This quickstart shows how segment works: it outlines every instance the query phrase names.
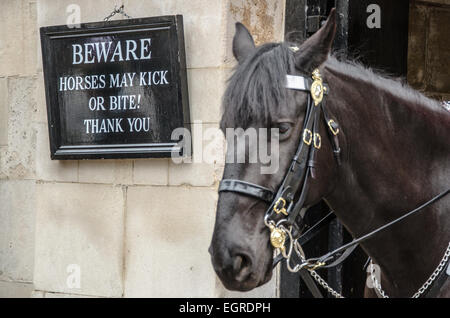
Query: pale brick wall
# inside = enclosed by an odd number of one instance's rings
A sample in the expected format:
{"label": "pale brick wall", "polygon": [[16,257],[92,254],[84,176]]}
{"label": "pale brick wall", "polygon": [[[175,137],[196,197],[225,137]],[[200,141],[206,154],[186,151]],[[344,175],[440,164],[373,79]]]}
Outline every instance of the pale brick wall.
{"label": "pale brick wall", "polygon": [[[235,21],[242,21],[249,27],[258,43],[281,40],[283,36],[284,1],[274,0],[149,0],[101,0],[97,1],[81,0],[5,0],[0,2],[0,203],[0,296],[65,297],[192,297],[196,296],[215,297],[239,296],[276,297],[276,277],[267,285],[250,293],[230,293],[224,289],[214,273],[207,250],[212,235],[217,199],[217,186],[222,174],[223,142],[213,145],[201,139],[201,134],[211,127],[217,127],[220,119],[220,103],[227,79],[235,62],[230,51]],[[123,4],[127,13],[133,17],[180,14],[184,16],[187,67],[194,149],[201,143],[217,158],[213,163],[195,163],[178,165],[167,159],[61,161],[50,161],[47,120],[39,32],[39,26],[66,24],[68,4],[79,4],[81,11],[81,22],[101,21],[117,5]],[[66,282],[68,276],[67,267],[76,263],[81,269],[81,288],[69,288]]]}
{"label": "pale brick wall", "polygon": [[36,185],[36,133],[35,118],[36,114],[37,60],[37,48],[38,44],[36,17],[36,1],[25,0],[9,1],[0,1],[0,297],[28,297],[33,289],[35,219]]}

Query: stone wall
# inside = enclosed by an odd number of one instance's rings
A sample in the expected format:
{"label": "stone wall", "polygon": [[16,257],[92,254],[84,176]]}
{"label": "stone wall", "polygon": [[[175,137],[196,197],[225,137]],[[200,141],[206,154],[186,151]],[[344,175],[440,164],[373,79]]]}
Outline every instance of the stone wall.
{"label": "stone wall", "polygon": [[425,1],[410,1],[410,8],[409,37],[408,60],[408,83],[415,88],[422,91],[429,96],[441,100],[450,100],[450,69],[448,63],[450,60],[450,0],[427,0]]}
{"label": "stone wall", "polygon": [[[202,141],[199,132],[211,127],[219,127],[221,96],[234,63],[231,51],[231,43],[235,21],[243,21],[253,33],[258,43],[283,39],[284,1],[270,0],[150,0],[94,0],[5,0],[0,3],[0,296],[69,297],[218,297],[237,296],[276,297],[277,277],[267,285],[250,293],[230,293],[224,289],[213,271],[207,249],[212,235],[217,199],[217,187],[222,171],[223,142],[212,146],[217,159],[213,164],[199,163],[176,165],[168,159],[57,161],[50,160],[48,132],[39,31],[40,26],[66,24],[69,4],[79,5],[82,23],[102,20],[117,5],[125,4],[125,12],[134,17],[183,14],[190,104],[194,135],[194,148]],[[67,283],[75,267],[80,271],[81,285],[77,288]]]}

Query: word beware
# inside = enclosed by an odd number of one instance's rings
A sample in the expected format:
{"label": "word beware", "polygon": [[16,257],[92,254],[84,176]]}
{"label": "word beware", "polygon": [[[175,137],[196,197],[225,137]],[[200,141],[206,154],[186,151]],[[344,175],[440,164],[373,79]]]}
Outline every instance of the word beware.
{"label": "word beware", "polygon": [[93,42],[81,44],[72,44],[72,64],[84,64],[101,63],[122,61],[145,60],[151,59],[151,52],[150,48],[151,44],[151,38],[143,38],[137,41],[135,40],[129,40],[113,42],[114,41],[104,42]]}

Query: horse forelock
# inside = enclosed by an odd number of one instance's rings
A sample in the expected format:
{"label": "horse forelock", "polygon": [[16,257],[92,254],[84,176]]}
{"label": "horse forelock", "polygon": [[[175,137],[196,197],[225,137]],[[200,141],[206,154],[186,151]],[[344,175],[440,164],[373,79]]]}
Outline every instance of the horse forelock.
{"label": "horse forelock", "polygon": [[285,86],[286,74],[292,72],[295,67],[293,52],[290,49],[288,43],[268,43],[257,48],[254,53],[250,56],[241,64],[237,65],[232,76],[228,79],[228,85],[223,98],[222,105],[222,112],[221,129],[240,127],[245,129],[249,127],[253,122],[267,127],[280,106],[285,104],[287,92]]}

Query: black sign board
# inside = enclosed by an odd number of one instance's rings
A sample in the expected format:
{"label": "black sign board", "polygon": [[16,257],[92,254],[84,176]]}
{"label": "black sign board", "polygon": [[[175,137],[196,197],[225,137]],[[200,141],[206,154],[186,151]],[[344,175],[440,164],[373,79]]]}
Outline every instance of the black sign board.
{"label": "black sign board", "polygon": [[182,15],[80,24],[80,28],[70,28],[66,25],[45,27],[40,29],[50,140],[51,159],[137,158],[144,157],[170,157],[173,152],[179,153],[181,149],[177,146],[178,140],[172,140],[171,136],[174,129],[183,127],[190,130],[190,126]]}

